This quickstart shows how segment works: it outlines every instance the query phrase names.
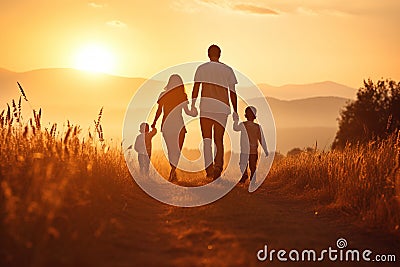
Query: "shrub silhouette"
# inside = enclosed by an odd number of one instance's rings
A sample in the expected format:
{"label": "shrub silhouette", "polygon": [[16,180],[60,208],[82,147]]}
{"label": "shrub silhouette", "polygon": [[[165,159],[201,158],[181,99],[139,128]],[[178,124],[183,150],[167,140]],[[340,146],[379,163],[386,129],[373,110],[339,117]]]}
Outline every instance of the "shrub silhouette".
{"label": "shrub silhouette", "polygon": [[332,146],[333,149],[338,148],[342,148],[349,144],[364,143],[386,138],[392,133],[400,129],[400,82],[396,82],[392,80],[379,80],[376,84],[368,78],[368,82],[364,80],[364,87],[361,87],[357,93],[357,99],[349,103],[340,113],[339,128]]}

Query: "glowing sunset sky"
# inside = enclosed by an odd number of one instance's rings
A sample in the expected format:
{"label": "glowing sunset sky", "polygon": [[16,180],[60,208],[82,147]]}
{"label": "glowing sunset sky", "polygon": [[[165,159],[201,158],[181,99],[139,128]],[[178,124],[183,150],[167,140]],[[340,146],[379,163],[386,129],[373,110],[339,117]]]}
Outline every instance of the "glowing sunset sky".
{"label": "glowing sunset sky", "polygon": [[80,53],[93,45],[104,51],[108,66],[99,69],[116,75],[136,77],[149,77],[167,67],[189,61],[206,61],[206,48],[214,42],[222,48],[222,61],[243,72],[257,83],[269,83],[275,85],[290,83],[304,83],[331,80],[358,88],[365,77],[400,79],[399,57],[400,30],[400,1],[396,0],[315,0],[225,1],[221,0],[185,1],[181,0],[159,1],[146,1],[116,0],[111,1],[45,0],[32,1],[18,0],[10,1],[0,0],[0,25],[2,36],[0,44],[0,67],[16,71],[25,71],[40,68],[77,67],[77,61],[82,60]]}

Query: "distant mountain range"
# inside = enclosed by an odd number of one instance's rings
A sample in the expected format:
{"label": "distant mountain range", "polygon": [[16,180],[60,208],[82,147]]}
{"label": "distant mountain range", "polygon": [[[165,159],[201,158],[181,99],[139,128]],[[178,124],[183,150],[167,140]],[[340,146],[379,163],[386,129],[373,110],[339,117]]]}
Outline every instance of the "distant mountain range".
{"label": "distant mountain range", "polygon": [[[6,108],[6,103],[18,98],[20,94],[16,82],[19,81],[25,90],[28,98],[33,108],[42,108],[45,122],[63,122],[67,120],[79,124],[85,129],[91,125],[96,117],[100,108],[104,106],[103,120],[106,137],[120,138],[125,110],[135,92],[147,80],[143,78],[132,78],[120,77],[103,74],[96,74],[70,69],[42,69],[19,73],[14,72],[4,69],[0,69],[0,110]],[[332,82],[317,83],[300,85],[288,85],[275,87],[264,84],[257,85],[266,97],[274,116],[277,128],[278,150],[285,153],[291,148],[313,146],[317,140],[322,148],[328,148],[337,130],[337,120],[340,110],[348,100],[354,98],[356,89]],[[165,84],[155,81],[154,86],[160,87],[160,92]],[[24,103],[24,110],[29,112],[30,106]],[[190,96],[191,89],[189,85],[186,89]]]}
{"label": "distant mountain range", "polygon": [[[303,99],[291,100],[283,100],[267,97],[267,101],[273,114],[277,131],[277,147],[283,154],[295,147],[303,148],[306,147],[313,147],[317,144],[318,148],[326,150],[329,149],[332,142],[337,131],[338,126],[337,121],[340,111],[350,99],[338,97],[315,97]],[[258,99],[254,101],[256,107],[259,100],[262,106],[262,99]]]}
{"label": "distant mountain range", "polygon": [[357,89],[353,88],[340,84],[330,81],[326,81],[322,82],[307,84],[292,84],[275,87],[267,84],[258,84],[258,86],[261,90],[265,96],[279,99],[284,100],[290,100],[323,96],[332,96],[351,99],[354,99],[356,96]]}

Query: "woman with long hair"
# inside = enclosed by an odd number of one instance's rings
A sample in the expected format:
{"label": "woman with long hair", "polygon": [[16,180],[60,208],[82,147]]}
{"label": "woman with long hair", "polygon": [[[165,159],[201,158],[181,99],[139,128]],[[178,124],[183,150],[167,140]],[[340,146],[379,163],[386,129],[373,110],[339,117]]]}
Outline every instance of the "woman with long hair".
{"label": "woman with long hair", "polygon": [[189,110],[188,105],[188,99],[185,90],[182,78],[177,74],[171,75],[167,84],[163,91],[160,95],[157,102],[158,106],[153,123],[150,127],[154,128],[159,117],[163,113],[161,128],[161,131],[167,147],[168,153],[168,158],[171,168],[169,177],[169,181],[173,181],[177,179],[176,170],[185,138],[186,130],[182,114],[183,109],[187,115],[196,116],[196,109]]}

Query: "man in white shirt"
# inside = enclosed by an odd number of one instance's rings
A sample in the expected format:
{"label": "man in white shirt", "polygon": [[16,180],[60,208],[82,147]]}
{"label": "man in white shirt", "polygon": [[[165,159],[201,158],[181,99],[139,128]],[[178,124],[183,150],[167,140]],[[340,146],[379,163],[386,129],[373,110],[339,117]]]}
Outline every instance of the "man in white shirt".
{"label": "man in white shirt", "polygon": [[[234,110],[233,117],[238,117],[237,112],[237,97],[235,87],[237,80],[232,68],[219,61],[221,50],[217,45],[211,45],[208,49],[208,55],[210,61],[199,66],[196,71],[194,79],[194,84],[192,94],[192,110],[195,109],[195,105],[199,92],[201,84],[200,117],[200,123],[203,139],[204,153],[205,169],[208,177],[215,179],[221,176],[224,162],[224,153],[223,138],[228,115],[231,114],[230,101]],[[212,143],[213,139],[216,146],[215,160],[213,162]]]}

